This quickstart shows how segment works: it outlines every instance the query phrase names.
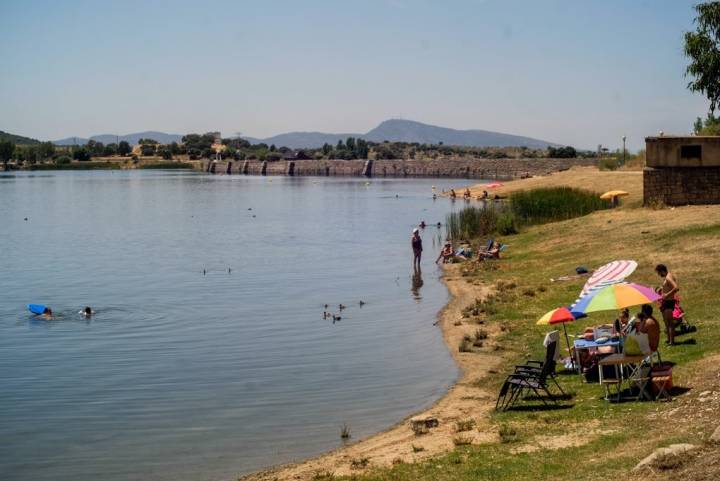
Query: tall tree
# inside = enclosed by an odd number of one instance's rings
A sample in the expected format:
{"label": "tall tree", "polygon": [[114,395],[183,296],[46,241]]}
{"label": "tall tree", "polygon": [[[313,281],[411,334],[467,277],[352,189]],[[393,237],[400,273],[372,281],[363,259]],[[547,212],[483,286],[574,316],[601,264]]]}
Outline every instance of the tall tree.
{"label": "tall tree", "polygon": [[703,93],[710,102],[710,115],[714,113],[720,102],[720,1],[712,1],[699,4],[694,7],[697,13],[695,20],[696,30],[691,32],[686,32],[684,38],[685,42],[684,53],[691,60],[686,69],[686,75],[693,78],[687,85],[690,91]]}
{"label": "tall tree", "polygon": [[120,141],[118,145],[118,154],[122,156],[125,156],[132,152],[132,148],[131,147],[127,141]]}
{"label": "tall tree", "polygon": [[53,157],[55,153],[55,145],[51,142],[41,142],[38,147],[39,155],[42,159],[47,159]]}
{"label": "tall tree", "polygon": [[6,165],[13,156],[15,149],[15,145],[13,142],[6,140],[2,140],[0,143],[0,160]]}

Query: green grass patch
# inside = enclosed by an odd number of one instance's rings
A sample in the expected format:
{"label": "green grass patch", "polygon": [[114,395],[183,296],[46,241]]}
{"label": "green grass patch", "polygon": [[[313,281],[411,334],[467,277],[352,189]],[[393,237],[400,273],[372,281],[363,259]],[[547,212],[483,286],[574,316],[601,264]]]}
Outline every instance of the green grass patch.
{"label": "green grass patch", "polygon": [[599,198],[599,194],[585,190],[567,187],[553,187],[514,192],[510,196],[510,203],[513,214],[521,223],[529,225],[574,218],[586,215],[597,210],[611,208],[610,202]]}

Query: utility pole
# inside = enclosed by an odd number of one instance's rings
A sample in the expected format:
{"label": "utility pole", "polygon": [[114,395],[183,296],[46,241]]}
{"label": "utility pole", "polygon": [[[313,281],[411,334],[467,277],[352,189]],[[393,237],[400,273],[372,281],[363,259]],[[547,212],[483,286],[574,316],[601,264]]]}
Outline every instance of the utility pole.
{"label": "utility pole", "polygon": [[622,161],[622,165],[625,165],[626,161],[626,147],[625,149],[626,141],[626,136],[624,135],[622,136],[623,146]]}

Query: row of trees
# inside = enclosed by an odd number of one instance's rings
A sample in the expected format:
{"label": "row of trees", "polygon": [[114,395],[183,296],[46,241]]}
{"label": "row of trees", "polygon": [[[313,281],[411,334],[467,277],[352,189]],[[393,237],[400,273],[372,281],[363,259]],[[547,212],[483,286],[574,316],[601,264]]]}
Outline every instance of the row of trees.
{"label": "row of trees", "polygon": [[[352,137],[339,141],[335,145],[325,144],[319,149],[304,149],[304,154],[310,159],[422,159],[426,160],[456,157],[495,158],[529,158],[544,157],[569,158],[586,154],[571,147],[550,147],[546,149],[530,149],[525,147],[487,148],[454,146],[400,142],[388,142],[376,143]],[[293,149],[263,143],[253,144],[243,138],[222,139],[222,147],[216,152],[217,133],[186,134],[179,143],[161,144],[153,139],[139,139],[139,154],[145,157],[158,156],[168,160],[184,154],[192,160],[204,158],[211,159],[217,158],[239,160],[260,160],[275,161],[283,159]],[[72,159],[79,161],[88,161],[95,157],[129,156],[134,151],[127,141],[106,144],[91,140],[83,146],[64,147],[56,146],[48,141],[35,146],[16,146],[10,142],[0,142],[0,161],[6,162],[11,159],[33,163],[48,160],[68,162]]]}

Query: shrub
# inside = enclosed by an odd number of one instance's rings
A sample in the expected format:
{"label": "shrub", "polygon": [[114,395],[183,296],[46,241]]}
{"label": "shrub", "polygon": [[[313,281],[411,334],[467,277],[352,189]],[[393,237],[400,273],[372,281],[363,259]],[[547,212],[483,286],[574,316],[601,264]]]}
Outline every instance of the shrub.
{"label": "shrub", "polygon": [[496,232],[499,213],[499,208],[492,206],[483,208],[473,207],[465,208],[458,212],[454,212],[447,215],[446,220],[446,226],[448,237],[454,240],[469,239],[487,235]]}
{"label": "shrub", "polygon": [[517,431],[511,426],[507,424],[503,424],[500,426],[499,433],[500,439],[502,443],[508,443],[516,441],[518,437]]}
{"label": "shrub", "polygon": [[351,469],[362,469],[368,466],[369,462],[369,460],[366,456],[362,458],[353,458],[350,463]]}
{"label": "shrub", "polygon": [[459,346],[459,352],[472,352],[472,340],[468,337],[462,339]]}
{"label": "shrub", "polygon": [[68,156],[67,155],[63,155],[59,157],[55,161],[57,165],[65,165],[70,164],[72,159]]}
{"label": "shrub", "polygon": [[598,162],[598,166],[599,170],[604,170],[602,171],[609,170],[613,171],[618,168],[620,163],[617,157],[603,157]]}
{"label": "shrub", "polygon": [[472,430],[475,426],[475,420],[471,419],[467,419],[463,420],[458,420],[455,424],[455,428],[456,432],[463,432]]}
{"label": "shrub", "polygon": [[351,436],[349,427],[345,424],[342,425],[340,435],[341,439],[346,440],[350,438]]}
{"label": "shrub", "polygon": [[456,446],[463,446],[472,444],[473,438],[472,436],[468,435],[458,435],[453,438],[453,444]]}
{"label": "shrub", "polygon": [[514,214],[511,212],[506,212],[499,214],[496,224],[497,232],[503,235],[508,235],[517,234],[518,231]]}
{"label": "shrub", "polygon": [[610,202],[599,198],[598,194],[585,190],[567,187],[554,187],[552,188],[541,188],[528,191],[521,191],[511,194],[510,201],[512,210],[518,220],[527,224],[532,224],[563,220],[586,215],[594,211],[611,207]]}

